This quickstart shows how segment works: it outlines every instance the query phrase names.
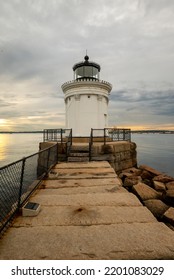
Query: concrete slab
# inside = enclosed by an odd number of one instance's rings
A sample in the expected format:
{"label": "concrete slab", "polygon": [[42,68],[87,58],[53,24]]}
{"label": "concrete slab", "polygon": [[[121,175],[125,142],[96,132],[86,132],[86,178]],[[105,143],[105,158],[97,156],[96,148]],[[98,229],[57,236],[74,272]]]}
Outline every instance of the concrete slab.
{"label": "concrete slab", "polygon": [[[116,174],[114,174],[112,168],[108,167],[108,163],[100,162],[89,164],[85,163],[78,165],[75,163],[70,163],[62,164],[62,168],[54,169],[64,175],[53,180],[45,180],[37,191],[33,195],[30,200],[41,204],[41,210],[37,217],[19,217],[14,220],[13,226],[9,228],[3,237],[0,241],[0,259],[10,259],[14,260],[21,259],[46,260],[59,259],[132,259],[174,259],[174,232],[162,223],[160,223],[155,219],[147,208],[142,206],[136,196],[126,191],[120,186],[120,182]],[[67,173],[63,170],[68,170]]]}
{"label": "concrete slab", "polygon": [[39,195],[43,195],[41,194],[48,195],[46,194],[53,195],[60,195],[64,194],[66,195],[77,194],[96,193],[116,193],[120,192],[123,193],[127,193],[127,190],[118,186],[108,185],[106,186],[99,186],[81,187],[72,187],[58,188],[60,187],[55,188],[51,188],[39,189],[36,193],[40,192],[39,193]]}
{"label": "concrete slab", "polygon": [[55,167],[51,170],[56,171],[61,174],[64,173],[72,173],[70,174],[77,173],[81,173],[79,174],[88,173],[94,174],[97,173],[101,174],[104,173],[112,173],[116,175],[116,174],[113,168],[104,168],[106,167],[102,168],[69,168],[71,169],[67,168],[57,168]]}
{"label": "concrete slab", "polygon": [[130,193],[116,193],[118,194],[111,193],[107,193],[89,194],[91,193],[86,194],[82,194],[60,195],[40,195],[38,192],[36,195],[32,197],[32,201],[33,201],[42,205],[49,206],[95,206],[140,206],[142,205],[135,195],[134,195]]}
{"label": "concrete slab", "polygon": [[74,225],[78,226],[85,225],[104,225],[124,223],[131,223],[135,222],[144,223],[155,222],[156,220],[149,210],[147,208],[142,206],[138,207],[125,206],[121,207],[113,207],[109,206],[101,207],[103,206],[88,207],[90,206],[82,207],[65,206],[59,207],[54,206],[50,207],[45,206],[40,208],[41,210],[38,216],[32,217],[24,217],[20,216],[15,220],[14,227],[32,226],[65,226]]}
{"label": "concrete slab", "polygon": [[84,168],[111,168],[111,164],[110,166],[109,162],[105,161],[95,162],[97,161],[93,161],[89,162],[70,162],[66,163],[66,162],[59,163],[55,165],[55,168],[63,169],[65,168],[66,170],[66,168],[70,169],[77,168],[83,169]]}
{"label": "concrete slab", "polygon": [[102,186],[106,186],[111,185],[115,186],[119,185],[120,187],[120,180],[117,178],[102,178],[102,180],[99,178],[98,178],[79,179],[79,177],[78,180],[74,179],[67,179],[69,178],[62,179],[58,179],[57,177],[57,180],[44,180],[40,186],[41,186],[41,188],[58,188],[75,187],[89,187]]}
{"label": "concrete slab", "polygon": [[77,259],[81,260],[96,259],[105,260],[118,259],[153,259],[157,260],[161,259],[172,260],[174,259],[174,235],[172,231],[162,223],[156,222],[152,223],[126,223],[113,225],[75,226],[44,226],[30,227],[10,228],[0,243],[0,259],[5,259],[26,260],[24,259],[38,260],[47,259],[52,260]]}
{"label": "concrete slab", "polygon": [[89,168],[90,169],[86,168],[80,169],[81,168],[65,169],[59,169],[53,168],[51,172],[54,175],[50,177],[53,179],[55,179],[64,177],[71,178],[92,178],[97,178],[101,177],[108,178],[106,177],[112,178],[116,178],[117,176],[113,169],[111,168],[93,168],[95,169]]}

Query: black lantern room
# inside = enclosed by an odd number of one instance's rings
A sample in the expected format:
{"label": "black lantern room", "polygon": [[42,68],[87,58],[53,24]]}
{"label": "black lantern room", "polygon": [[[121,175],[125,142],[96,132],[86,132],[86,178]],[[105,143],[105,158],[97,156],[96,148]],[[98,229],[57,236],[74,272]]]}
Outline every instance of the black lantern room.
{"label": "black lantern room", "polygon": [[78,63],[73,66],[74,76],[74,80],[99,80],[100,66],[100,65],[94,62],[89,61],[89,57],[87,55],[83,58],[85,59],[84,62],[80,62]]}

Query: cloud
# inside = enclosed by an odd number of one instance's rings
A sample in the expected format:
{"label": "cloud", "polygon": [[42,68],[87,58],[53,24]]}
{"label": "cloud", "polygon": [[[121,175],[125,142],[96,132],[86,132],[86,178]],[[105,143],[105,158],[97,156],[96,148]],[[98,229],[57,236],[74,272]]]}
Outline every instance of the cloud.
{"label": "cloud", "polygon": [[[101,0],[97,1],[69,0],[65,1],[61,0],[40,0],[36,1],[20,0],[1,1],[0,20],[0,93],[1,100],[0,107],[0,116],[10,120],[13,125],[13,129],[28,129],[52,126],[64,126],[64,104],[61,86],[64,82],[73,79],[72,66],[77,62],[83,60],[87,48],[90,59],[101,65],[101,78],[111,83],[113,87],[109,108],[111,123],[117,123],[131,125],[135,123],[151,123],[153,118],[154,124],[164,125],[170,123],[173,115],[173,93],[174,85],[173,81],[174,63],[174,20],[173,16],[174,4],[173,0]],[[26,122],[19,117],[36,116],[36,119],[29,118]],[[50,119],[44,117],[47,113]]]}

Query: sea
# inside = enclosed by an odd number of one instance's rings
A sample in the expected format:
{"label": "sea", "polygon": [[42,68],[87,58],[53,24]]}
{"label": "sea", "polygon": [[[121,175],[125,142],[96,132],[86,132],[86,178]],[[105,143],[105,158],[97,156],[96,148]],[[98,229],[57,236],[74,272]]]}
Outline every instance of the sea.
{"label": "sea", "polygon": [[[146,164],[152,167],[173,177],[174,177],[174,134],[146,133],[139,134],[134,132],[131,137],[132,141],[136,143],[137,147],[137,155],[138,165]],[[18,160],[22,158],[37,152],[39,149],[39,142],[43,142],[43,133],[0,133],[0,167],[1,167]]]}

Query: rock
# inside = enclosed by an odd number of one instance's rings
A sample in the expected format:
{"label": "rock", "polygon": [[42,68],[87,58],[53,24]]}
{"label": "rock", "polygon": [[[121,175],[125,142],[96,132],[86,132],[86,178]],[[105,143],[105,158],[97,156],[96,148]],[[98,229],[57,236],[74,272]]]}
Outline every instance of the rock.
{"label": "rock", "polygon": [[154,188],[156,191],[165,192],[166,190],[165,184],[161,182],[157,181],[153,181]]}
{"label": "rock", "polygon": [[138,176],[141,175],[142,172],[143,171],[134,167],[131,168],[129,168],[122,171],[124,174],[124,172],[129,173],[129,174]]}
{"label": "rock", "polygon": [[166,189],[169,190],[174,190],[174,181],[170,181],[172,182],[168,182],[166,185]]}
{"label": "rock", "polygon": [[127,177],[131,177],[132,175],[132,173],[129,173],[124,171],[119,174],[119,178],[123,180]]}
{"label": "rock", "polygon": [[144,201],[144,205],[149,209],[156,218],[160,219],[163,215],[169,208],[170,207],[161,201],[162,200],[156,199],[152,199]]}
{"label": "rock", "polygon": [[174,206],[174,190],[167,190],[165,194],[163,196],[164,201],[169,204],[173,206]]}
{"label": "rock", "polygon": [[140,176],[136,176],[132,175],[133,176],[126,177],[124,181],[124,187],[129,187],[129,188],[133,186],[134,185],[139,184],[137,183],[142,182],[142,180]]}
{"label": "rock", "polygon": [[145,180],[147,179],[150,180],[154,177],[151,173],[145,170],[143,170],[141,174],[142,179]]}
{"label": "rock", "polygon": [[162,173],[161,172],[154,169],[146,165],[141,165],[140,164],[139,169],[148,171],[149,172],[154,175],[161,175]]}
{"label": "rock", "polygon": [[164,220],[165,220],[170,223],[174,226],[174,208],[172,207],[170,207],[164,214],[163,216]]}
{"label": "rock", "polygon": [[173,181],[174,181],[174,178],[165,174],[161,174],[161,175],[156,176],[152,179],[155,181],[164,182],[162,183],[167,183]]}
{"label": "rock", "polygon": [[161,198],[161,194],[159,193],[158,192],[147,185],[143,183],[139,182],[141,183],[137,183],[139,184],[133,186],[132,189],[133,193],[134,193],[139,197],[141,201],[144,201],[150,199],[159,199]]}

